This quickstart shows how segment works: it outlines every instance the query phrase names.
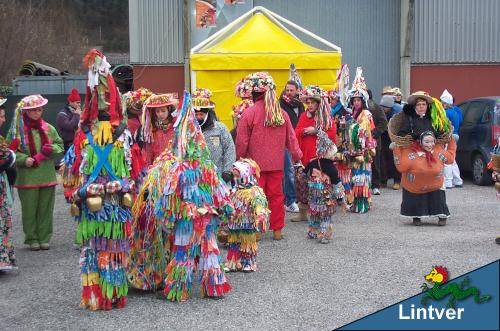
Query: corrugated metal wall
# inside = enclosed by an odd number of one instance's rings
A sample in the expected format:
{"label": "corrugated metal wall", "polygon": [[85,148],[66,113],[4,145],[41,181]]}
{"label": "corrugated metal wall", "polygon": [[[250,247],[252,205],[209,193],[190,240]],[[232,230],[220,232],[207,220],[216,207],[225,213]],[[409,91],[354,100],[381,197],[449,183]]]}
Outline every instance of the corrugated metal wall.
{"label": "corrugated metal wall", "polygon": [[[343,62],[348,64],[354,76],[355,66],[362,66],[367,83],[374,93],[376,97],[384,85],[399,85],[400,0],[379,0],[375,1],[361,0],[246,0],[256,6],[262,6],[284,17],[342,48]],[[183,63],[182,12],[182,0],[129,0],[131,64],[174,64]],[[218,0],[218,7],[231,12],[219,13],[220,22],[233,20],[232,11],[239,11],[241,5],[223,6],[223,0]],[[208,30],[199,31],[192,30],[194,42],[196,34],[204,33]],[[313,41],[308,40],[311,45],[320,46]],[[211,29],[210,34],[214,34],[217,29]]]}
{"label": "corrugated metal wall", "polygon": [[412,63],[483,63],[500,62],[500,1],[496,0],[415,0],[415,28]]}
{"label": "corrugated metal wall", "polygon": [[379,0],[375,1],[359,0],[311,0],[307,1],[299,0],[254,0],[254,6],[260,5],[284,17],[342,48],[342,62],[348,64],[351,70],[351,82],[354,77],[356,66],[362,66],[367,84],[374,94],[374,99],[378,102],[380,91],[384,85],[399,85],[399,47],[400,25],[400,0]]}
{"label": "corrugated metal wall", "polygon": [[129,18],[130,40],[130,63],[135,64],[179,64],[184,63],[183,50],[183,0],[129,0]]}

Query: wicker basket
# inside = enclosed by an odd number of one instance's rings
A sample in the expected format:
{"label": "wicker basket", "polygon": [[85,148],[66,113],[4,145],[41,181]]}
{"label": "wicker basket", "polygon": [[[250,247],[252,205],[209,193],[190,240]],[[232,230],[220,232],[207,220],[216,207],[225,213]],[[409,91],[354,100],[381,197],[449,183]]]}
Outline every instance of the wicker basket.
{"label": "wicker basket", "polygon": [[[393,142],[399,147],[404,148],[408,147],[412,144],[414,140],[412,136],[408,134],[409,135],[403,136],[398,136],[397,133],[400,129],[402,125],[405,120],[405,116],[403,112],[400,112],[392,117],[389,122],[388,127],[388,133],[391,140]],[[450,140],[452,135],[453,129],[451,125],[449,132],[443,134],[436,139],[436,144],[447,144]]]}
{"label": "wicker basket", "polygon": [[498,154],[492,154],[492,165],[494,170],[500,172],[500,155]]}

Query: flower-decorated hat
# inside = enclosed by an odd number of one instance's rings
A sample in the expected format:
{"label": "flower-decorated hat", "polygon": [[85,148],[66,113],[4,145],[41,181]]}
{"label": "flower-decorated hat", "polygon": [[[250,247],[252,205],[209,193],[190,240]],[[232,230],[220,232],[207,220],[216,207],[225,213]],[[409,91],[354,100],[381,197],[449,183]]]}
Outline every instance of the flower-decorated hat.
{"label": "flower-decorated hat", "polygon": [[166,107],[171,106],[175,108],[178,104],[179,100],[178,99],[177,93],[166,93],[164,94],[153,94],[144,101],[143,106],[143,112],[141,118],[142,132],[143,138],[146,143],[149,143],[153,141],[153,126],[154,124],[152,118],[151,110],[155,108]]}
{"label": "flower-decorated hat", "polygon": [[243,99],[247,99],[251,98],[252,95],[251,94],[252,91],[250,86],[245,85],[245,81],[243,77],[236,85],[235,88],[235,96],[239,97]]}
{"label": "flower-decorated hat", "polygon": [[268,127],[275,127],[283,125],[285,121],[279,102],[276,96],[276,86],[272,77],[266,72],[258,72],[247,75],[243,82],[245,91],[247,89],[253,92],[265,92],[265,104],[266,116],[264,125]]}
{"label": "flower-decorated hat", "polygon": [[315,85],[309,85],[300,91],[300,100],[304,102],[305,100],[310,99],[314,99],[318,101],[321,101],[322,97],[323,98],[329,97],[328,96],[327,92],[320,87]]}
{"label": "flower-decorated hat", "polygon": [[315,114],[315,125],[316,129],[325,131],[329,130],[332,126],[332,121],[330,113],[331,111],[327,92],[320,87],[315,85],[307,85],[304,89],[300,91],[300,98],[302,102],[308,99],[313,99],[319,101],[319,107]]}
{"label": "flower-decorated hat", "polygon": [[192,97],[192,105],[195,111],[203,109],[210,109],[215,108],[215,104],[210,100],[212,93],[209,89],[203,88],[198,88],[193,92]]}
{"label": "flower-decorated hat", "polygon": [[142,87],[134,91],[130,91],[124,94],[125,102],[127,108],[131,113],[135,113],[135,114],[139,113],[142,109],[144,102],[154,93],[148,89]]}
{"label": "flower-decorated hat", "polygon": [[240,103],[234,106],[233,107],[233,122],[235,126],[243,114],[245,110],[253,106],[254,104],[252,100],[250,99],[242,99]]}
{"label": "flower-decorated hat", "polygon": [[23,98],[20,103],[22,103],[20,106],[23,110],[39,108],[42,107],[48,103],[47,99],[40,95],[30,95]]}
{"label": "flower-decorated hat", "polygon": [[6,104],[7,99],[2,97],[0,97],[0,108],[5,102]]}
{"label": "flower-decorated hat", "polygon": [[177,105],[179,101],[176,93],[166,93],[162,94],[153,94],[144,101],[143,108],[157,108],[169,106],[177,106]]}

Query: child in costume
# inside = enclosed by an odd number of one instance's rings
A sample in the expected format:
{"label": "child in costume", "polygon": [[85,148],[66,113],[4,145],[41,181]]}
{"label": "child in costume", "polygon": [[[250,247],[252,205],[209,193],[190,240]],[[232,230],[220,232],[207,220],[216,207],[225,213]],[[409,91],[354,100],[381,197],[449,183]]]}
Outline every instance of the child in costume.
{"label": "child in costume", "polygon": [[228,222],[229,233],[228,240],[229,247],[228,252],[226,266],[230,271],[235,271],[252,272],[257,270],[257,265],[256,261],[258,246],[256,238],[256,234],[265,232],[268,227],[270,211],[268,205],[263,189],[258,186],[258,179],[260,176],[260,170],[258,165],[251,159],[241,159],[233,164],[233,171],[234,179],[236,183],[232,195],[232,201],[235,208],[235,212]]}
{"label": "child in costume", "polygon": [[306,167],[304,171],[308,176],[308,207],[309,226],[307,234],[308,238],[316,239],[325,244],[330,242],[333,232],[332,217],[335,212],[335,205],[342,202],[345,197],[344,189],[333,160],[337,151],[337,147],[324,131],[317,132],[317,157],[311,160]]}
{"label": "child in costume", "polygon": [[[150,168],[142,187],[134,208],[134,218],[140,213],[146,214],[153,229],[152,236],[161,236],[171,230],[173,237],[170,257],[161,255],[162,245],[156,245],[158,252],[155,258],[159,263],[154,267],[163,279],[163,297],[172,301],[186,301],[191,293],[195,270],[198,269],[202,295],[206,297],[219,298],[229,292],[231,288],[220,265],[220,254],[217,243],[216,236],[219,223],[230,217],[233,211],[228,189],[217,174],[201,130],[194,116],[190,101],[190,95],[185,92],[182,107],[176,120],[173,152],[166,149],[156,160]],[[154,238],[161,244],[164,238]]]}
{"label": "child in costume", "polygon": [[[11,184],[9,178],[9,174],[15,167],[15,153],[11,150],[10,150],[4,137],[0,135],[0,272],[11,270],[16,270],[17,266],[12,237],[12,208],[13,202]],[[2,105],[8,100],[7,99],[0,97],[0,129],[5,122],[5,110]]]}
{"label": "child in costume", "polygon": [[126,127],[126,120],[122,111],[120,95],[110,71],[110,66],[103,54],[92,48],[85,57],[83,62],[89,70],[84,110],[81,117],[80,128],[75,138],[74,149],[70,149],[65,157],[65,195],[72,204],[72,213],[78,223],[77,240],[82,242],[80,261],[82,284],[82,295],[81,306],[93,310],[110,310],[115,304],[118,309],[125,305],[128,288],[126,274],[131,215],[130,208],[132,204],[134,182],[131,173],[139,173],[140,169],[132,169],[135,163],[131,152],[132,138]]}
{"label": "child in costume", "polygon": [[[171,230],[164,227],[155,220],[154,216],[144,203],[149,193],[149,189],[139,193],[139,201],[133,207],[133,218],[130,241],[129,268],[127,274],[130,285],[138,289],[155,291],[162,287],[162,283],[166,276],[166,266],[170,260],[171,240]],[[168,171],[169,161],[163,162],[161,166],[153,167],[153,163],[165,151],[172,152],[173,142],[175,132],[173,114],[178,103],[177,97],[173,94],[163,94],[157,95],[153,94],[144,102],[141,122],[142,126],[139,130],[138,143],[142,145],[142,154],[145,161],[144,176],[141,176],[141,184],[153,176],[159,176],[158,172]],[[157,190],[159,186],[152,188]]]}
{"label": "child in costume", "polygon": [[167,94],[152,95],[144,102],[141,123],[142,126],[140,130],[141,136],[137,139],[141,145],[144,160],[147,166],[152,165],[155,159],[166,149],[171,149],[174,136],[174,118],[173,114],[175,111],[178,101],[176,94],[169,93]]}
{"label": "child in costume", "polygon": [[16,151],[16,161],[17,175],[15,186],[18,190],[22,210],[23,230],[25,234],[25,244],[29,245],[31,250],[48,250],[52,234],[53,218],[53,211],[55,200],[55,188],[57,184],[55,169],[54,158],[63,152],[63,142],[54,127],[42,119],[43,107],[49,101],[40,95],[31,95],[24,98],[18,103],[10,131],[11,149]]}

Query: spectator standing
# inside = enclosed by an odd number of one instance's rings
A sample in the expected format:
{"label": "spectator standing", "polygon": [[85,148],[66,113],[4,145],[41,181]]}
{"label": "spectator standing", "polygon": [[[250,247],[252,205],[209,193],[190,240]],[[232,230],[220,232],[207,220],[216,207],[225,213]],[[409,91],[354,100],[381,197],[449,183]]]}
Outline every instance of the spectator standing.
{"label": "spectator standing", "polygon": [[368,103],[368,107],[373,119],[375,127],[372,131],[372,137],[377,141],[376,149],[376,153],[373,159],[372,168],[372,189],[373,195],[380,195],[381,173],[381,153],[382,146],[381,137],[383,133],[387,131],[387,127],[388,123],[386,116],[383,110],[373,101],[373,97],[372,93],[369,88],[367,91],[369,98]]}
{"label": "spectator standing", "polygon": [[56,118],[56,124],[57,130],[64,143],[64,153],[66,153],[73,143],[74,137],[79,124],[81,112],[81,98],[77,90],[73,88],[67,98],[67,104],[58,114]]}
{"label": "spectator standing", "polygon": [[[295,80],[289,80],[286,84],[285,88],[280,97],[280,106],[288,115],[293,128],[296,128],[300,117],[304,110],[304,106],[298,97],[299,93],[299,86]],[[291,155],[289,151],[285,149],[284,176],[284,181],[283,185],[285,197],[286,212],[298,213],[299,209],[297,201],[294,176],[294,172]]]}
{"label": "spectator standing", "polygon": [[[461,110],[458,106],[454,106],[453,103],[454,100],[451,94],[445,89],[441,95],[440,99],[445,109],[447,118],[449,119],[453,126],[453,133],[458,136],[460,127],[463,122],[463,118]],[[456,160],[451,164],[446,164],[444,168],[445,180],[445,185],[447,189],[455,187],[459,188],[463,187],[463,181],[460,174],[460,170],[456,161]]]}
{"label": "spectator standing", "polygon": [[[388,179],[393,179],[394,181],[392,188],[395,190],[400,190],[401,175],[396,168],[394,163],[393,152],[389,147],[391,142],[387,129],[381,134],[381,152],[380,167],[381,171],[380,175],[381,187],[386,187]],[[397,113],[393,107],[395,102],[393,96],[389,95],[383,95],[380,102],[380,106],[384,112],[386,117],[388,121]]]}

